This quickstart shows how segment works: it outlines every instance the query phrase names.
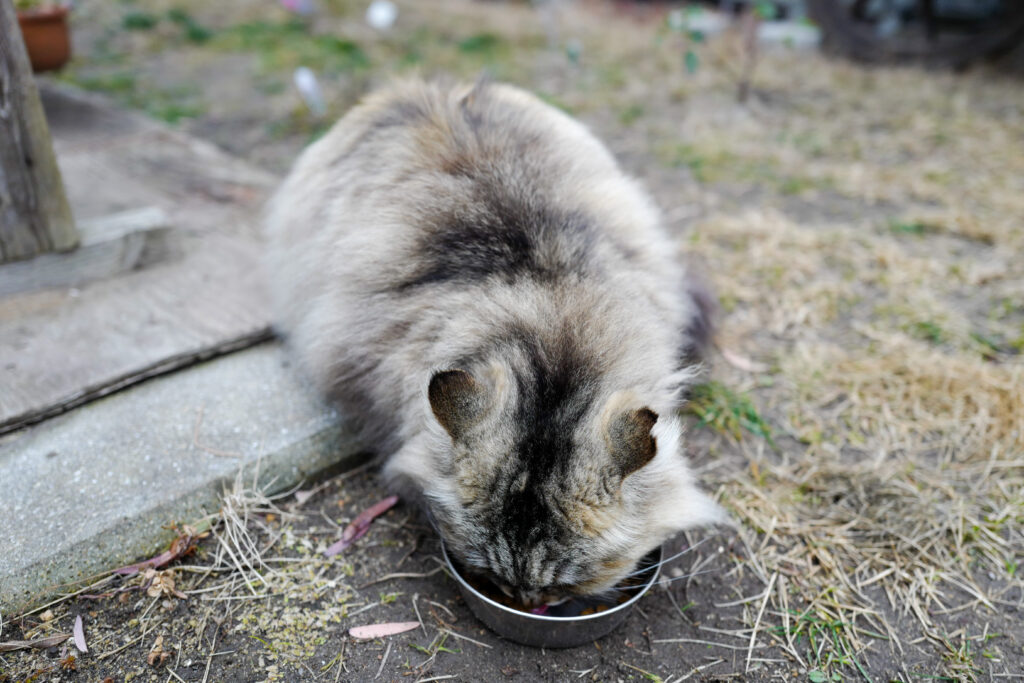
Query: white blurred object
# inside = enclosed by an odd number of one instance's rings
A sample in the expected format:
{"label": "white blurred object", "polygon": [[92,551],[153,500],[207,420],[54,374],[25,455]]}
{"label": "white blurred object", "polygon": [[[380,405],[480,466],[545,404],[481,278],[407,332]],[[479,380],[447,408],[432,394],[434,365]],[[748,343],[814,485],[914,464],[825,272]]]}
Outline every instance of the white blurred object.
{"label": "white blurred object", "polygon": [[389,29],[395,23],[398,13],[398,9],[396,5],[389,0],[374,0],[368,7],[366,13],[366,22],[373,28],[382,31]]}
{"label": "white blurred object", "polygon": [[313,14],[316,10],[316,5],[315,0],[280,0],[281,4],[288,10],[301,15],[308,15]]}
{"label": "white blurred object", "polygon": [[723,13],[697,9],[690,11],[685,17],[681,10],[677,10],[676,21],[685,29],[702,33],[706,36],[712,36],[722,32],[731,24],[732,17]]}
{"label": "white blurred object", "polygon": [[681,32],[686,29],[686,20],[683,11],[680,9],[675,9],[669,12],[667,19],[670,29],[676,32]]}
{"label": "white blurred object", "polygon": [[303,66],[297,68],[293,75],[293,81],[301,96],[313,115],[318,118],[323,118],[326,114],[327,110],[321,88],[313,71],[307,67]]}
{"label": "white blurred object", "polygon": [[[795,48],[813,48],[819,45],[821,38],[819,28],[798,20],[796,21],[761,21],[758,28],[758,43],[765,45],[783,45]],[[722,33],[737,20],[736,16],[721,12],[699,9],[686,11],[677,9],[670,12],[668,16],[669,27],[675,32],[697,32],[706,37],[711,37]]]}
{"label": "white blurred object", "polygon": [[820,43],[821,39],[820,30],[816,27],[803,22],[763,22],[758,29],[758,41],[763,44],[779,44],[795,48],[816,48]]}

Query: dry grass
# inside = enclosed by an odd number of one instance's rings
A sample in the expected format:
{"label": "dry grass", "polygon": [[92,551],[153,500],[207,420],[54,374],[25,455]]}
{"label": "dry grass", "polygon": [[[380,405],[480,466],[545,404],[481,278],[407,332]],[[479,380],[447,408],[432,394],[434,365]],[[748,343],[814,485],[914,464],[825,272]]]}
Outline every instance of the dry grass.
{"label": "dry grass", "polygon": [[210,571],[233,571],[230,581],[238,581],[247,588],[252,595],[259,595],[258,589],[269,590],[276,579],[280,579],[280,573],[266,561],[269,554],[281,539],[281,532],[275,532],[267,522],[267,515],[286,520],[294,517],[281,509],[274,503],[288,494],[268,495],[273,483],[259,485],[259,467],[252,474],[252,482],[246,482],[243,472],[238,473],[231,487],[224,490],[218,523],[211,528],[217,543],[216,550],[209,562]]}
{"label": "dry grass", "polygon": [[[775,127],[764,120],[739,126],[707,124],[709,136],[687,150],[689,167],[734,181],[746,166],[770,159],[779,174],[802,173],[828,182],[806,193],[804,200],[827,202],[830,194],[904,207],[933,201],[930,218],[886,222],[869,209],[861,220],[800,220],[782,209],[777,193],[758,209],[713,209],[695,223],[687,249],[705,257],[726,306],[720,343],[771,365],[771,372],[755,377],[720,363],[713,376],[725,385],[752,392],[775,432],[792,438],[777,450],[748,432],[740,445],[746,464],[734,460],[715,470],[722,498],[743,523],[742,533],[752,552],[739,569],[751,568],[771,590],[748,605],[746,622],[809,667],[850,672],[863,668],[872,648],[883,646],[899,652],[926,637],[942,655],[939,674],[974,680],[981,670],[971,663],[969,639],[955,647],[946,632],[951,613],[968,613],[979,632],[990,614],[1023,588],[1019,566],[1024,549],[1024,363],[1006,342],[1022,335],[1019,317],[992,315],[999,301],[1018,294],[1024,270],[1011,255],[1024,238],[1018,181],[966,152],[974,144],[1016,169],[1022,157],[995,147],[1020,121],[999,122],[973,111],[964,125],[955,125],[953,149],[918,152],[969,177],[975,195],[939,186],[937,170],[871,158],[846,166],[827,145],[821,159],[806,158],[768,133]],[[897,116],[906,72],[875,72],[872,96],[895,102],[897,112],[871,109],[807,119],[826,140],[844,130],[844,147],[864,134],[864,118]],[[860,143],[913,150],[934,107],[916,100],[918,126],[902,130],[889,118],[884,136]],[[933,216],[966,215],[964,205],[982,200],[985,220],[942,221]],[[864,92],[853,87],[837,96],[847,101]],[[840,77],[849,67],[835,66],[827,72]],[[951,233],[977,241],[967,247]],[[918,625],[907,632],[906,616]]]}
{"label": "dry grass", "polygon": [[[727,307],[721,344],[771,363],[771,372],[755,377],[719,362],[715,380],[754,393],[776,436],[777,449],[748,430],[740,446],[747,463],[716,468],[722,498],[743,522],[742,533],[752,551],[745,564],[774,589],[765,595],[766,612],[758,621],[757,600],[748,605],[746,621],[807,666],[838,670],[865,667],[870,648],[887,647],[902,653],[905,643],[927,637],[943,655],[942,675],[976,677],[949,648],[943,614],[978,609],[978,632],[986,612],[1022,587],[1018,566],[1024,547],[1024,365],[1017,356],[991,355],[972,335],[979,317],[957,303],[963,289],[984,286],[949,277],[950,267],[977,268],[974,259],[940,248],[927,255],[911,252],[899,236],[843,224],[803,225],[772,209],[714,216],[698,224],[689,248],[705,256]],[[909,632],[895,624],[910,617],[918,626]]]}

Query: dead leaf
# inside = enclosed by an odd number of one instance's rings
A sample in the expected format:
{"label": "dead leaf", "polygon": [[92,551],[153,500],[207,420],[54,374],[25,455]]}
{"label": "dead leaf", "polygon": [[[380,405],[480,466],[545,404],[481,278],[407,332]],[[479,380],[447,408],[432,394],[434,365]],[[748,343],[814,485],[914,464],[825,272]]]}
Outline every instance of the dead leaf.
{"label": "dead leaf", "polygon": [[166,551],[155,557],[145,561],[119,568],[114,570],[113,573],[123,575],[129,575],[137,573],[143,569],[147,568],[162,567],[174,559],[174,554],[170,551]]}
{"label": "dead leaf", "polygon": [[85,638],[83,623],[81,615],[77,615],[74,623],[73,632],[75,647],[82,653],[87,653],[88,651]]}
{"label": "dead leaf", "polygon": [[163,650],[163,635],[157,637],[151,650],[147,656],[147,661],[149,665],[155,667],[161,665],[171,656],[171,652]]}
{"label": "dead leaf", "polygon": [[399,500],[398,496],[389,496],[359,514],[344,530],[341,539],[333,544],[324,551],[324,556],[331,557],[343,551],[368,532],[370,525],[375,518],[381,515],[395,505]]}
{"label": "dead leaf", "polygon": [[298,490],[295,494],[296,503],[300,505],[304,503],[315,494],[316,490],[311,490],[307,491],[303,490]]}
{"label": "dead leaf", "polygon": [[348,631],[351,637],[362,640],[367,640],[385,637],[398,634],[419,628],[420,624],[417,620],[412,622],[399,622],[375,624],[353,627]]}
{"label": "dead leaf", "polygon": [[180,529],[179,535],[171,543],[167,551],[147,560],[113,570],[113,574],[131,575],[139,572],[146,568],[159,569],[172,561],[190,553],[195,549],[197,540],[205,535],[186,525]]}
{"label": "dead leaf", "polygon": [[150,666],[156,667],[161,665],[170,657],[169,653],[160,651],[152,651],[147,656],[147,661]]}
{"label": "dead leaf", "polygon": [[188,599],[186,595],[175,588],[175,574],[174,570],[170,570],[158,571],[149,567],[142,576],[144,586],[146,586],[146,592],[149,597],[172,596],[184,599]]}
{"label": "dead leaf", "polygon": [[10,652],[19,650],[32,648],[37,649],[46,649],[60,644],[73,636],[70,634],[62,634],[26,641],[11,641],[0,643],[0,652]]}
{"label": "dead leaf", "polygon": [[731,365],[746,372],[755,373],[762,373],[769,371],[769,366],[763,363],[757,362],[726,348],[719,348],[724,359]]}

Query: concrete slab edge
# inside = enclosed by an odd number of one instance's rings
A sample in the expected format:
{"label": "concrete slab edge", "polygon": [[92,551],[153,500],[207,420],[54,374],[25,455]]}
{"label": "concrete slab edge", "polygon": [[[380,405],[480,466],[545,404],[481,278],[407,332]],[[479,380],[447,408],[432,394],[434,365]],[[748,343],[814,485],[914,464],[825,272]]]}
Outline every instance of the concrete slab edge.
{"label": "concrete slab edge", "polygon": [[[70,548],[5,577],[0,592],[0,614],[5,619],[39,607],[60,596],[77,590],[115,568],[153,556],[163,551],[175,536],[168,527],[173,523],[190,523],[219,508],[224,488],[232,486],[238,471],[233,475],[215,477],[174,500],[157,505],[137,516],[123,519],[118,523],[80,541]],[[371,457],[348,436],[342,424],[334,424],[240,467],[243,481],[252,482],[257,471],[256,483],[272,494],[325,479],[365,463]]]}

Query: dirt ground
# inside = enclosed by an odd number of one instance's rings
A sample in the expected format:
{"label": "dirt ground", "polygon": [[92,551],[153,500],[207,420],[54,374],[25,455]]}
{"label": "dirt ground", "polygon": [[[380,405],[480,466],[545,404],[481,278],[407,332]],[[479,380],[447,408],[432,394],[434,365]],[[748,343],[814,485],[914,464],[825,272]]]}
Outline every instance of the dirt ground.
{"label": "dirt ground", "polygon": [[[261,545],[250,569],[229,571],[221,540],[206,539],[198,555],[167,575],[186,596],[80,598],[52,607],[52,620],[6,618],[2,640],[69,631],[75,614],[84,617],[91,650],[77,659],[78,672],[57,673],[62,648],[0,655],[0,679],[18,680],[50,667],[38,680],[430,680],[726,680],[987,680],[1024,678],[1024,369],[1024,82],[988,66],[955,75],[908,68],[869,69],[778,46],[757,55],[748,101],[736,98],[746,56],[736,35],[704,39],[666,21],[666,7],[586,2],[551,12],[521,3],[402,2],[396,27],[382,34],[365,25],[363,2],[324,1],[307,26],[271,3],[140,0],[112,3],[85,0],[75,10],[77,60],[57,78],[114,97],[278,172],[363,93],[397,73],[450,74],[471,79],[483,70],[528,88],[587,123],[654,193],[683,253],[704,268],[721,298],[721,325],[706,381],[691,396],[689,453],[706,485],[733,515],[738,529],[674,540],[669,551],[709,538],[666,570],[684,578],[650,592],[622,629],[589,647],[540,652],[498,640],[473,619],[444,572],[366,585],[391,572],[427,574],[437,569],[437,542],[410,508],[391,510],[351,552],[328,561],[317,555],[357,513],[386,494],[369,473],[331,482],[287,517],[250,496],[225,509],[251,510],[248,528]],[[310,114],[289,81],[296,65],[315,69],[331,112],[321,121]],[[417,620],[415,604],[425,627],[384,641],[355,643],[345,630],[367,622]]]}
{"label": "dirt ground", "polygon": [[[737,552],[726,536],[712,540],[723,545],[702,556],[702,575],[668,584],[643,598],[622,629],[592,645],[568,650],[538,650],[501,640],[477,622],[461,599],[455,582],[442,571],[437,537],[415,511],[400,505],[375,523],[371,532],[357,547],[330,560],[320,554],[341,533],[337,523],[350,520],[369,503],[387,496],[371,470],[333,480],[300,506],[292,501],[273,513],[250,503],[251,523],[262,541],[277,539],[260,570],[273,589],[248,572],[256,598],[242,584],[240,572],[228,570],[207,575],[218,545],[212,538],[203,543],[195,562],[184,560],[173,571],[175,589],[189,594],[187,601],[165,593],[151,596],[139,590],[99,599],[78,598],[53,609],[52,620],[43,623],[37,614],[27,618],[14,637],[44,635],[81,614],[92,655],[80,655],[78,672],[47,673],[43,680],[183,680],[190,681],[323,680],[416,680],[452,676],[465,680],[593,680],[638,679],[644,671],[665,677],[673,671],[699,669],[709,673],[735,671],[747,654],[732,638],[719,647],[716,635],[701,628],[727,627],[738,618],[739,607],[697,613],[697,600],[704,604],[732,590],[722,576],[729,564],[721,555]],[[383,640],[357,642],[345,634],[350,626],[382,622],[421,620],[424,628]],[[12,657],[16,679],[42,669],[57,669],[64,654],[58,646],[47,652]],[[144,583],[138,576],[98,586],[94,595]],[[151,666],[147,660],[158,638],[168,658]],[[705,644],[655,643],[664,638],[688,638]],[[696,554],[670,566],[686,571]],[[681,539],[665,549],[674,555],[685,541]],[[757,648],[755,658],[764,658],[763,648]]]}

